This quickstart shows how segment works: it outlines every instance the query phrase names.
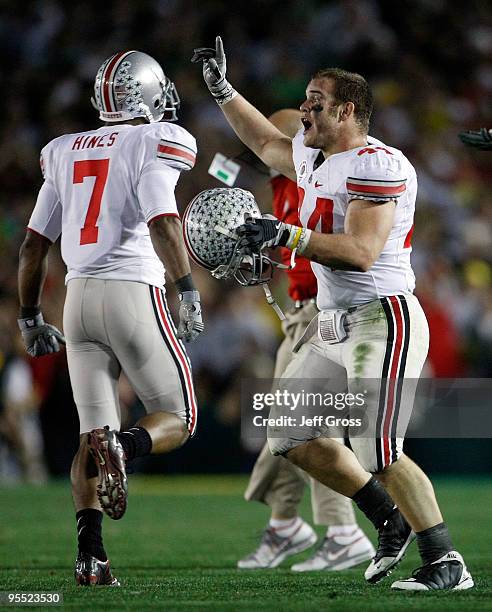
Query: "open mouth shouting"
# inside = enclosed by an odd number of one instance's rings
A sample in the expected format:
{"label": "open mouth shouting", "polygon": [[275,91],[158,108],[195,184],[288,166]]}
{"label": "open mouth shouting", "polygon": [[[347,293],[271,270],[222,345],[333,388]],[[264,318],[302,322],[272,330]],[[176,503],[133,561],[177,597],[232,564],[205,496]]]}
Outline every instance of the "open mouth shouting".
{"label": "open mouth shouting", "polygon": [[304,117],[300,119],[302,123],[304,128],[303,134],[306,135],[311,128],[312,127],[312,123],[306,118]]}

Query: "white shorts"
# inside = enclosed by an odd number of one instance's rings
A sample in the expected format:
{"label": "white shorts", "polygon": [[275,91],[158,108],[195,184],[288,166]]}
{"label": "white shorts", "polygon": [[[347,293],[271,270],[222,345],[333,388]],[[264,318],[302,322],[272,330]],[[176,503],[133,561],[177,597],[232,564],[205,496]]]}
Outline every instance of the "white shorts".
{"label": "white shorts", "polygon": [[108,280],[93,278],[76,278],[68,282],[64,313],[64,329],[67,345],[67,357],[73,393],[79,416],[81,434],[108,425],[112,429],[120,430],[121,422],[117,385],[122,369],[148,412],[164,411],[175,414],[184,421],[191,436],[196,431],[197,409],[190,362],[182,342],[176,338],[176,332],[162,289],[139,282]]}
{"label": "white shorts", "polygon": [[[349,428],[347,433],[353,450],[362,466],[369,472],[379,472],[398,459],[402,452],[404,435],[411,415],[418,380],[428,352],[429,334],[425,315],[416,297],[410,294],[385,297],[348,310],[346,321],[347,338],[340,343],[331,344],[320,339],[317,331],[306,340],[281,377],[280,389],[295,392],[305,386],[321,380],[332,393],[363,393],[364,403],[360,411],[364,414],[367,426],[362,435]],[[274,426],[268,428],[268,440],[272,454],[283,454],[306,441],[328,434],[323,424],[315,423],[288,429]],[[274,418],[292,414],[285,407],[274,406],[269,415]],[[307,330],[317,328],[311,323]]]}

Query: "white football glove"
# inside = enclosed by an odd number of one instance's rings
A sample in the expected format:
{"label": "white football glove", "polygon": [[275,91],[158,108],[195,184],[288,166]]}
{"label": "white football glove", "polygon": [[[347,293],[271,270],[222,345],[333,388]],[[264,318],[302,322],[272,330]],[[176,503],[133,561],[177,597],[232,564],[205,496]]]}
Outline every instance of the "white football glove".
{"label": "white football glove", "polygon": [[198,291],[195,290],[191,291],[184,291],[179,294],[180,305],[179,312],[179,321],[177,333],[177,337],[188,342],[195,340],[204,329],[202,318],[200,295]]}
{"label": "white football glove", "polygon": [[44,323],[43,314],[39,313],[33,317],[22,318],[18,319],[18,325],[21,332],[26,350],[31,357],[38,357],[57,352],[61,349],[60,344],[65,344],[65,339],[62,333],[55,326]]}
{"label": "white football glove", "polygon": [[221,37],[217,35],[215,49],[204,47],[194,49],[194,54],[191,61],[195,63],[203,61],[203,77],[210,91],[219,105],[223,105],[233,99],[238,94],[226,79],[226,60]]}

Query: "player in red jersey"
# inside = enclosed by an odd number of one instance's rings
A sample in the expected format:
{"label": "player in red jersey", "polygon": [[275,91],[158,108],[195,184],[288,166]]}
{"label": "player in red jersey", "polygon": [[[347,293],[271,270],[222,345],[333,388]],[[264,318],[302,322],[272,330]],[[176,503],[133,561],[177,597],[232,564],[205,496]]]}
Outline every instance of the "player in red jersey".
{"label": "player in red jersey", "polygon": [[[307,482],[310,486],[314,523],[328,527],[321,545],[307,561],[292,566],[293,571],[330,570],[340,570],[352,567],[373,557],[375,551],[371,543],[357,524],[351,500],[335,492],[314,479],[281,456],[272,456],[266,443],[254,466],[245,495],[245,499],[263,502],[271,508],[271,519],[256,550],[238,562],[238,567],[244,569],[264,569],[276,567],[285,559],[310,547],[316,542],[316,535],[312,527],[296,514]],[[293,356],[292,349],[318,311],[316,307],[317,281],[308,259],[298,257],[294,268],[288,270],[288,291],[294,307],[287,313],[282,328],[285,336],[277,352],[274,374],[275,379],[280,378]],[[275,217],[287,223],[299,225],[298,213],[299,199],[296,182],[272,170],[271,184],[273,196],[272,211]],[[269,120],[284,133],[292,137],[300,128],[300,112],[293,109],[284,109],[273,114]],[[289,266],[292,253],[286,248],[281,248],[282,263]]]}

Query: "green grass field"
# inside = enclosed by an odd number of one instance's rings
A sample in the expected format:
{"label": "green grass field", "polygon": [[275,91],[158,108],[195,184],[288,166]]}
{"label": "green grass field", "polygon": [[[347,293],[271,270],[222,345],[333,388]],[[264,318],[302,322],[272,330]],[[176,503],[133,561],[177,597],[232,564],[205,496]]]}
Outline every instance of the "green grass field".
{"label": "green grass field", "polygon": [[[418,563],[415,544],[397,571],[380,585],[367,586],[362,577],[364,567],[337,573],[320,572],[298,575],[289,571],[289,564],[307,557],[307,552],[289,559],[277,570],[247,572],[234,569],[237,559],[252,550],[267,518],[266,508],[260,504],[243,502],[242,494],[246,480],[242,477],[219,476],[131,478],[129,508],[123,520],[116,522],[105,519],[105,544],[116,575],[124,585],[119,589],[75,587],[72,576],[75,553],[75,525],[68,482],[61,482],[42,487],[0,487],[0,591],[63,591],[65,608],[75,610],[279,610],[371,610],[384,611],[407,610],[492,610],[492,537],[491,532],[492,480],[444,479],[435,481],[438,496],[453,534],[455,545],[465,556],[477,585],[475,589],[460,593],[403,594],[390,591],[391,577],[407,575]],[[304,517],[312,520],[307,498],[302,509]],[[364,518],[360,522],[373,538],[373,531]]]}

